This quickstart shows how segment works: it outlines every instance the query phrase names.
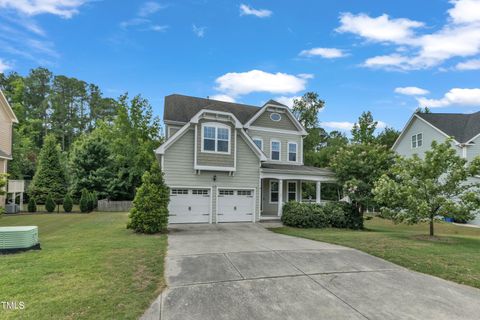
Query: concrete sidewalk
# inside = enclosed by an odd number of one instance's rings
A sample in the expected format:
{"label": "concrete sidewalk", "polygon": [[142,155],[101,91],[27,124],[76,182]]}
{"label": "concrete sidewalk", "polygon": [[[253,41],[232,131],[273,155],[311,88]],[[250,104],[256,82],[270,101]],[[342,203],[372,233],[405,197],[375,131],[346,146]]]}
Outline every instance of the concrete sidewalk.
{"label": "concrete sidewalk", "polygon": [[480,290],[460,285],[430,276],[413,272],[383,260],[355,250],[335,245],[272,233],[264,229],[261,224],[221,224],[217,225],[178,225],[171,228],[166,266],[167,289],[146,312],[143,319],[333,319],[478,319],[480,312]]}

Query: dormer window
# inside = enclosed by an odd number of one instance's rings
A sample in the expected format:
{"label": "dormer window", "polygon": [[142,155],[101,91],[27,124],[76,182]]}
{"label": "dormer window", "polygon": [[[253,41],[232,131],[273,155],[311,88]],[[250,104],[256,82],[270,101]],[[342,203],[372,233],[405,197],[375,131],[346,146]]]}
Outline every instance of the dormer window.
{"label": "dormer window", "polygon": [[281,115],[278,113],[272,113],[270,114],[270,118],[272,121],[276,121],[277,122],[281,120]]}
{"label": "dormer window", "polygon": [[219,153],[230,153],[230,127],[226,125],[218,123],[204,123],[202,126],[202,152]]}

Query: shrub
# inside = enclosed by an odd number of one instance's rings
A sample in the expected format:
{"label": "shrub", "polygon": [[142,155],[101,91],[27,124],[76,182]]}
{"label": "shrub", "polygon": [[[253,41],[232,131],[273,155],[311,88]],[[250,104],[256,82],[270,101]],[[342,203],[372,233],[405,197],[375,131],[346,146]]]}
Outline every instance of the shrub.
{"label": "shrub", "polygon": [[72,210],[73,206],[73,202],[71,197],[69,193],[67,193],[64,199],[63,204],[64,211],[67,213],[70,213]]}
{"label": "shrub", "polygon": [[88,212],[90,212],[94,210],[95,206],[94,194],[92,193],[88,193],[88,199],[87,204],[88,208]]}
{"label": "shrub", "polygon": [[35,199],[32,197],[30,197],[27,208],[28,212],[31,212],[32,213],[37,211],[37,205]]}
{"label": "shrub", "polygon": [[98,207],[98,193],[95,191],[94,190],[92,194],[94,203],[93,209],[97,209]]}
{"label": "shrub", "polygon": [[167,231],[168,217],[169,189],[165,184],[163,177],[163,173],[161,172],[157,163],[154,163],[149,171],[145,172],[142,178],[142,184],[137,190],[137,192],[133,201],[133,206],[130,212],[127,228],[132,229],[137,232],[152,234],[151,233],[163,232]]}
{"label": "shrub", "polygon": [[48,193],[45,204],[45,209],[49,212],[51,213],[52,212],[55,210],[56,204],[53,199],[50,193],[49,195]]}
{"label": "shrub", "polygon": [[82,191],[80,201],[79,203],[80,211],[83,213],[89,212],[89,194],[88,190],[84,188]]}
{"label": "shrub", "polygon": [[363,219],[350,204],[337,202],[333,202],[322,205],[314,203],[301,203],[292,201],[287,203],[283,207],[283,213],[281,219],[284,224],[288,226],[303,228],[323,228],[327,227],[344,228],[359,229],[363,228]]}

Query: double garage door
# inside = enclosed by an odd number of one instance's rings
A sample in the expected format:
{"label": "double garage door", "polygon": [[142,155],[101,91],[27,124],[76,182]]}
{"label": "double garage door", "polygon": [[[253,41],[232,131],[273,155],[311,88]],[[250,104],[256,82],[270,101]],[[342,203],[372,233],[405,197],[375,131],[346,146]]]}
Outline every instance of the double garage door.
{"label": "double garage door", "polygon": [[[171,190],[169,209],[170,214],[169,223],[208,223],[212,221],[211,217],[212,213],[212,196],[210,188],[178,188],[172,187]],[[216,201],[217,207],[217,212],[216,216],[218,222],[232,222],[253,221],[255,200],[254,194],[254,190],[218,188],[217,193],[217,197]]]}

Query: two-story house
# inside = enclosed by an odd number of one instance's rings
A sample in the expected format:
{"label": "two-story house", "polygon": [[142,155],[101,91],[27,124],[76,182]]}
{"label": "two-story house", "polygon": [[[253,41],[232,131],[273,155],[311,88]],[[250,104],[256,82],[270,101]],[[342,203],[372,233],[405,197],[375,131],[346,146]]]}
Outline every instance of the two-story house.
{"label": "two-story house", "polygon": [[[12,133],[13,123],[19,123],[13,111],[5,97],[2,91],[0,89],[0,173],[7,173],[7,169],[8,161],[12,159]],[[0,195],[0,207],[3,207],[5,204],[5,197]]]}
{"label": "two-story house", "polygon": [[170,205],[170,223],[207,223],[248,221],[254,222],[264,218],[280,217],[283,203],[292,200],[301,201],[301,181],[316,181],[316,201],[321,202],[321,182],[335,182],[334,174],[330,170],[306,166],[303,163],[303,137],[308,134],[287,106],[272,100],[259,107],[174,94],[165,97],[164,119],[166,130],[166,141],[155,151],[167,183],[171,190]]}
{"label": "two-story house", "polygon": [[[458,155],[470,161],[480,155],[480,112],[470,114],[450,113],[429,113],[415,112],[409,120],[391,149],[404,157],[411,157],[414,153],[423,158],[425,151],[429,150],[433,141],[441,143],[447,139],[452,138],[452,146],[456,151]],[[480,224],[480,214],[472,223]],[[480,183],[480,176],[478,179],[472,178],[471,182]]]}

